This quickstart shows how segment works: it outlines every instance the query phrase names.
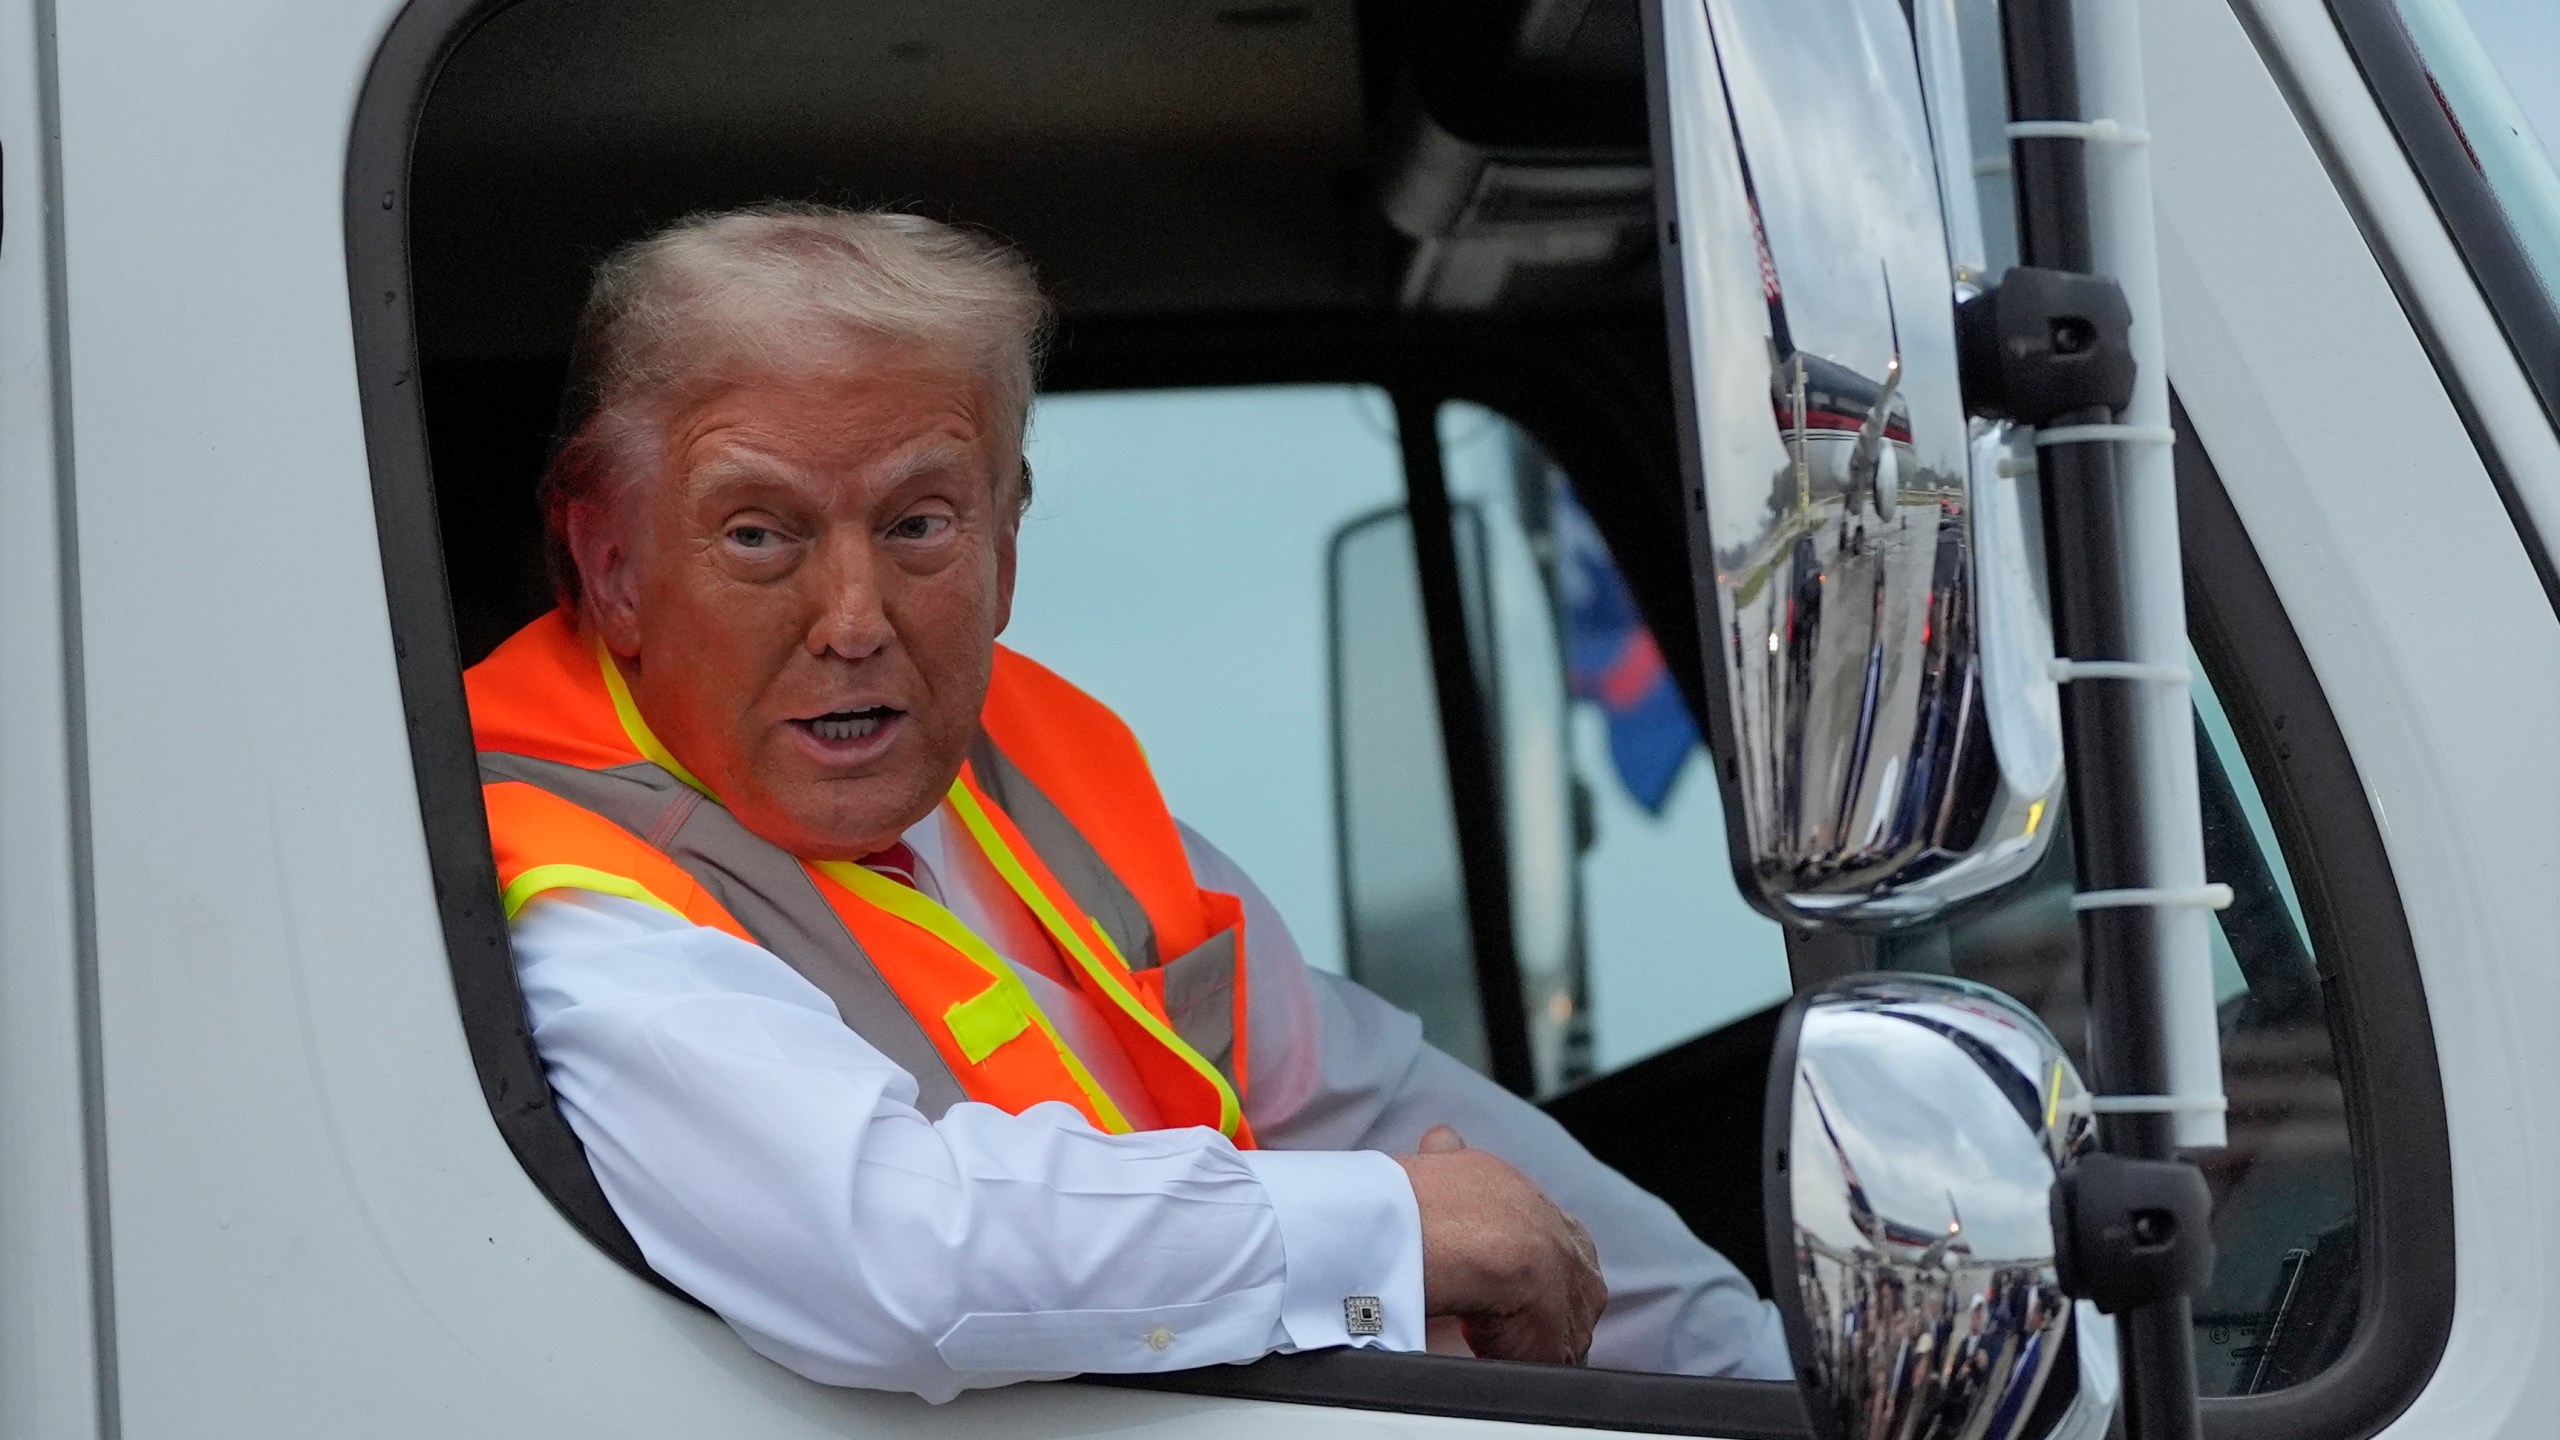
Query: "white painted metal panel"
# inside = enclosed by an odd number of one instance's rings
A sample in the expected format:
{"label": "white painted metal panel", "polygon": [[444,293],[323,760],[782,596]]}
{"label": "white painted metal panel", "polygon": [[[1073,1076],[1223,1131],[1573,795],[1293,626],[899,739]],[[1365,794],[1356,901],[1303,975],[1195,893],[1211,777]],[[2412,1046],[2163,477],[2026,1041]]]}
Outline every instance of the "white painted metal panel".
{"label": "white painted metal panel", "polygon": [[[2383,272],[2238,22],[2217,0],[2151,0],[2144,17],[2171,375],[2291,616],[2349,744],[2389,850],[2424,974],[2449,1111],[2456,1201],[2457,1309],[2452,1338],[2432,1385],[2388,1433],[2413,1437],[2539,1436],[2560,1400],[2560,1335],[2548,1319],[2560,1272],[2549,1220],[2560,1189],[2560,1114],[2540,1099],[2560,1090],[2560,1059],[2543,1033],[2560,999],[2552,936],[2560,931],[2560,750],[2550,739],[2560,708],[2560,629],[2498,496]],[[2373,108],[2352,68],[2332,54],[2311,75],[2320,114]],[[2324,14],[2302,11],[2288,47],[2337,46]],[[2378,170],[2401,162],[2395,152],[2358,157]]]}

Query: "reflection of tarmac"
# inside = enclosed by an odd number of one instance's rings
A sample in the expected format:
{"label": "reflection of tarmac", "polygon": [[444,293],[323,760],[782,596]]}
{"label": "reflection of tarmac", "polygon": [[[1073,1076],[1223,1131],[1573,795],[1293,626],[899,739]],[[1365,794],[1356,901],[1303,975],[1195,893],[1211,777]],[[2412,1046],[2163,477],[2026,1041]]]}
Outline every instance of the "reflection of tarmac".
{"label": "reflection of tarmac", "polygon": [[[1840,493],[1813,496],[1757,545],[1734,585],[1738,612],[1733,648],[1747,755],[1781,755],[1777,768],[1744,781],[1774,802],[1758,808],[1779,817],[1782,852],[1801,856],[1832,855],[1854,865],[1859,853],[1891,838],[1894,801],[1922,699],[1925,658],[1921,643],[1932,597],[1942,512],[1933,492],[1905,490],[1890,520],[1864,502],[1851,507]],[[1745,653],[1756,635],[1764,654]]]}

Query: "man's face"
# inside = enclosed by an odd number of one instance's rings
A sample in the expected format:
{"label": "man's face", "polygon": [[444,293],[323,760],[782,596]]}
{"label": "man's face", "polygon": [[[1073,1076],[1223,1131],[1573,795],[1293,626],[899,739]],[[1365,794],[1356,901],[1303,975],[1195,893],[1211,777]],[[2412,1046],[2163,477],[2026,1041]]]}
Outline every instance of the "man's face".
{"label": "man's face", "polygon": [[573,516],[571,538],[596,623],[656,735],[751,831],[805,858],[855,858],[884,847],[933,808],[952,782],[974,737],[1015,580],[1014,515],[997,503],[997,430],[984,383],[922,351],[877,343],[820,372],[750,376],[679,410],[669,422],[663,471],[640,482],[614,514]]}

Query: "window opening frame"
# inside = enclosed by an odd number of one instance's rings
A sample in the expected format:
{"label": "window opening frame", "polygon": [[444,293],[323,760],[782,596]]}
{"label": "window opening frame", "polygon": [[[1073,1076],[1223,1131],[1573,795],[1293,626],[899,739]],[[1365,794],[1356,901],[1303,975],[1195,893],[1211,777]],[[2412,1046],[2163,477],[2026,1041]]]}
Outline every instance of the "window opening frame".
{"label": "window opening frame", "polygon": [[[410,282],[409,155],[437,73],[481,25],[522,0],[410,0],[385,33],[358,97],[349,142],[344,209],[353,347],[391,632],[428,857],[466,1041],[494,1122],[529,1179],[581,1234],[628,1270],[690,1305],[697,1302],[650,1269],[597,1183],[580,1144],[555,1105],[528,1029],[500,908],[461,676],[460,651],[432,473]],[[1383,317],[1278,321],[1221,315],[1187,328],[1136,326],[1063,336],[1044,392],[1304,382],[1377,384],[1414,412],[1400,427],[1429,451],[1427,471],[1408,450],[1407,486],[1426,473],[1440,507],[1436,405],[1468,399],[1514,418],[1570,473],[1615,474],[1660,502],[1594,507],[1593,518],[1623,562],[1645,526],[1677,516],[1666,392],[1648,407],[1643,376],[1660,319],[1651,307],[1592,324],[1446,322]],[[1442,1356],[1323,1351],[1159,1376],[1085,1376],[1077,1382],[1413,1414],[1749,1440],[1793,1440],[1808,1434],[1794,1384],[1565,1368]],[[1668,564],[1628,565],[1628,579],[1692,707],[1704,693],[1682,546]],[[1470,896],[1471,910],[1510,919],[1506,896]],[[1493,862],[1507,863],[1493,828]],[[1489,750],[1473,762],[1490,775]]]}
{"label": "window opening frame", "polygon": [[2191,644],[2210,675],[2265,807],[2308,925],[2344,1101],[2356,1195],[2358,1312],[2349,1340],[2330,1365],[2296,1385],[2259,1395],[2205,1398],[2200,1407],[2209,1440],[2326,1440],[2377,1433],[2404,1411],[2431,1379],[2451,1334],[2455,1297],[2452,1166],[2441,1071],[2419,963],[2383,838],[2344,736],[2276,591],[2207,452],[2172,393],[2176,476]]}

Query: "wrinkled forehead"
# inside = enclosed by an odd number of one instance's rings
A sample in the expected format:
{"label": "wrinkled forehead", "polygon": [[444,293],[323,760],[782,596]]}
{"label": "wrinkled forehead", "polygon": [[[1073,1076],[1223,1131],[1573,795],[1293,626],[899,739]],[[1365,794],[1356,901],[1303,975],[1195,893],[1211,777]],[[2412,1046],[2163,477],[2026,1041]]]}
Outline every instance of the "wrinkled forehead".
{"label": "wrinkled forehead", "polygon": [[841,348],[794,364],[747,364],[708,368],[694,383],[671,395],[660,430],[666,471],[689,481],[760,478],[891,484],[923,470],[969,471],[999,482],[1007,467],[999,461],[1019,444],[1018,423],[1001,412],[988,377],[951,357],[911,346],[872,343]]}

